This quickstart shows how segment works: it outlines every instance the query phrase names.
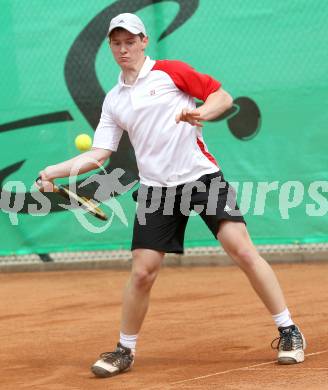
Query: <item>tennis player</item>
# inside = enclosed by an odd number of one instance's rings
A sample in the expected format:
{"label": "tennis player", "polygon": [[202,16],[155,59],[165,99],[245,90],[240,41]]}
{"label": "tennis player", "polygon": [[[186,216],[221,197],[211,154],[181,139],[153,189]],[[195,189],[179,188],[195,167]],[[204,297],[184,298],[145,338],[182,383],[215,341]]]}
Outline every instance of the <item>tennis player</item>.
{"label": "tennis player", "polygon": [[[119,342],[113,352],[103,352],[90,369],[97,377],[109,377],[129,370],[134,363],[137,338],[147,311],[151,289],[161,266],[165,253],[183,253],[184,234],[188,218],[186,208],[197,211],[226,252],[247,276],[253,288],[271,314],[279,332],[277,340],[278,362],[282,364],[292,364],[304,361],[305,339],[292,319],[276,276],[270,266],[258,253],[249,236],[244,219],[236,206],[234,193],[213,156],[209,153],[202,136],[203,121],[214,119],[231,107],[232,99],[217,80],[208,75],[201,74],[185,63],[179,61],[165,60],[155,61],[144,55],[149,40],[144,24],[136,15],[125,13],[117,16],[111,20],[108,32],[109,45],[115,60],[121,69],[117,85],[107,95],[104,101],[100,120],[94,136],[92,150],[62,163],[48,167],[40,173],[44,190],[52,191],[54,178],[69,176],[74,163],[84,164],[81,173],[97,168],[97,164],[90,162],[90,157],[103,164],[118,147],[123,131],[127,131],[136,155],[141,185],[137,194],[138,208],[134,225],[132,245],[132,271],[124,292]],[[204,102],[200,107],[196,108],[195,97]]]}

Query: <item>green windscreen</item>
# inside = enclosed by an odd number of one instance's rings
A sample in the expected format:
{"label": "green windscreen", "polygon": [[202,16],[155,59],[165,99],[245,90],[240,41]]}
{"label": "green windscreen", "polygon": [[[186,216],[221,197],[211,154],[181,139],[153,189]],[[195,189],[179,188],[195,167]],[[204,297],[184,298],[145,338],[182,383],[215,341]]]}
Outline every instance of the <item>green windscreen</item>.
{"label": "green windscreen", "polygon": [[[180,0],[162,1],[140,0],[98,1],[72,0],[42,1],[38,0],[20,1],[2,0],[0,18],[1,75],[0,80],[0,132],[1,146],[0,169],[1,196],[0,227],[0,255],[54,252],[59,251],[129,249],[136,205],[131,196],[137,185],[123,194],[107,199],[102,207],[111,219],[107,226],[91,217],[83,225],[75,212],[60,207],[61,199],[50,194],[50,213],[37,213],[40,206],[33,183],[42,168],[73,157],[79,153],[74,144],[75,137],[83,132],[92,136],[97,125],[105,94],[116,84],[119,70],[112,57],[106,37],[110,19],[120,13],[135,12],[145,23],[150,41],[146,53],[153,59],[177,59],[187,62],[200,72],[209,74],[221,81],[223,86],[234,98],[233,108],[221,119],[206,123],[203,133],[208,149],[216,158],[228,181],[234,185],[252,237],[257,244],[275,244],[328,242],[328,154],[328,4],[323,1],[276,1]],[[120,167],[123,171],[122,185],[127,186],[137,179],[137,169],[132,148],[127,137],[123,137],[118,151],[104,167],[108,173]],[[191,216],[185,238],[186,247],[215,245],[215,240],[199,216]],[[77,179],[81,181],[89,177],[89,173]],[[59,183],[68,183],[67,179],[60,179]]]}

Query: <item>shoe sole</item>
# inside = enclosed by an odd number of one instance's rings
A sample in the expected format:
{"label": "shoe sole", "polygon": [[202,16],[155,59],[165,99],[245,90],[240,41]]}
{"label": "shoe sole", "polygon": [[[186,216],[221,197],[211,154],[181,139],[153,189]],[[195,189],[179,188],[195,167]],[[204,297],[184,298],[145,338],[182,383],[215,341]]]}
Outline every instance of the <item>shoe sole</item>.
{"label": "shoe sole", "polygon": [[97,366],[91,366],[91,372],[97,377],[102,378],[106,378],[115,376],[119,374],[124,373],[130,370],[132,368],[130,367],[124,370],[120,371],[119,370],[113,373],[110,372],[101,367]]}
{"label": "shoe sole", "polygon": [[278,359],[278,363],[284,365],[288,365],[302,363],[304,360],[304,351],[302,350],[298,352],[293,356],[280,356]]}
{"label": "shoe sole", "polygon": [[304,359],[302,360],[298,360],[291,358],[280,358],[278,361],[279,364],[282,365],[289,365],[301,363],[305,360]]}

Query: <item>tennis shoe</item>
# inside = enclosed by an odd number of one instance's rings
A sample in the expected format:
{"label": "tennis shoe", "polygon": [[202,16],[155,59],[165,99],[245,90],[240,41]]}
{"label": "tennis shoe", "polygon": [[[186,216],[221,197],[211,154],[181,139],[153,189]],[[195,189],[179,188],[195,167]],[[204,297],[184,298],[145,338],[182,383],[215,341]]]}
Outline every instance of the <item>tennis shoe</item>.
{"label": "tennis shoe", "polygon": [[[278,364],[293,364],[300,363],[304,361],[304,351],[306,347],[306,342],[304,337],[296,325],[292,325],[287,327],[280,327],[278,328],[280,336],[272,341],[271,347],[278,350]],[[276,345],[273,344],[277,341]]]}
{"label": "tennis shoe", "polygon": [[131,369],[133,365],[134,361],[134,354],[130,348],[125,347],[119,343],[118,343],[115,351],[111,352],[105,352],[101,354],[99,358],[93,366],[92,364],[91,370],[95,376],[103,378],[113,376],[127,371]]}

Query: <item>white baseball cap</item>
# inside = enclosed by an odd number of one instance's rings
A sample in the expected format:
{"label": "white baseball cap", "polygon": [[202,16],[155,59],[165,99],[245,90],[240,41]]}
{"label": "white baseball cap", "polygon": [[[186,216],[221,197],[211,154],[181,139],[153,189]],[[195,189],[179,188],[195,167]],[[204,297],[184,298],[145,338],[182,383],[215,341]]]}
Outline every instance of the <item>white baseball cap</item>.
{"label": "white baseball cap", "polygon": [[147,36],[146,30],[144,25],[140,18],[134,14],[128,13],[122,13],[115,17],[111,20],[107,36],[108,34],[109,36],[112,31],[112,30],[119,27],[124,29],[136,35],[141,33]]}

